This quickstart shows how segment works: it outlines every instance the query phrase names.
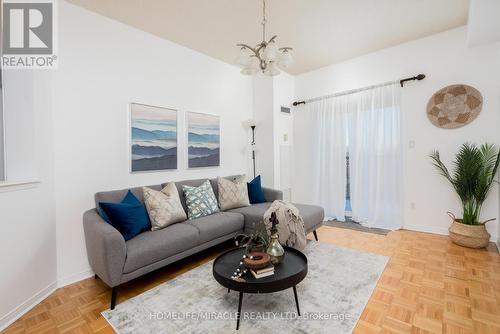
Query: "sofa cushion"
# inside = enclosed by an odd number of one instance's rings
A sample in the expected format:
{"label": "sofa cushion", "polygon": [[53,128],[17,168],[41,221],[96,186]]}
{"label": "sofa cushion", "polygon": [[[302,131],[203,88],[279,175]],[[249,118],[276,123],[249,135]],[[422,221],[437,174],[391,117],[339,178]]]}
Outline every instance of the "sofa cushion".
{"label": "sofa cushion", "polygon": [[[231,210],[228,212],[235,212],[243,214],[245,218],[245,227],[244,229],[246,233],[251,233],[255,231],[256,224],[263,221],[263,216],[266,210],[270,207],[271,203],[269,202],[252,205],[248,207],[244,207]],[[298,209],[304,221],[305,228],[306,232],[311,232],[315,227],[323,222],[324,216],[324,211],[322,207],[313,205],[298,204],[294,204]]]}
{"label": "sofa cushion", "polygon": [[298,209],[304,221],[305,228],[306,232],[310,232],[323,222],[324,218],[324,210],[321,206],[301,204],[297,204],[293,203]]}
{"label": "sofa cushion", "polygon": [[[129,189],[126,194],[124,198],[118,203],[122,204],[137,205],[141,204],[141,203],[133,194]],[[111,220],[110,219],[99,203],[97,203],[97,207],[96,208],[101,217],[108,223],[111,224]]]}
{"label": "sofa cushion", "polygon": [[[180,198],[182,206],[183,206],[185,212],[188,212],[188,210],[185,197],[184,195],[183,186],[198,187],[202,185],[207,179],[197,179],[193,180],[189,180],[179,181],[175,182]],[[164,187],[168,184],[164,183],[166,184],[162,184],[163,188]]]}
{"label": "sofa cushion", "polygon": [[200,234],[200,241],[203,243],[229,234],[243,231],[244,225],[244,216],[238,213],[224,212],[220,212],[211,215],[187,221],[182,224],[188,224],[197,228]]}
{"label": "sofa cushion", "polygon": [[[195,180],[190,180],[176,181],[175,183],[180,197],[181,203],[183,207],[186,212],[188,211],[182,187],[185,185],[193,187],[197,187],[203,184],[207,179],[193,179]],[[209,180],[216,198],[218,198],[218,193],[217,178],[214,178]],[[236,176],[230,176],[224,178],[231,179],[237,176],[235,175]],[[165,187],[168,183],[164,183],[161,187]]]}
{"label": "sofa cushion", "polygon": [[193,219],[198,218],[212,214],[219,211],[218,204],[216,198],[209,180],[206,180],[201,186],[195,187],[184,185],[182,186],[188,209],[188,218]]}
{"label": "sofa cushion", "polygon": [[224,211],[230,209],[237,208],[250,205],[245,175],[241,175],[230,180],[221,177],[217,178],[218,182],[218,202],[220,209]]}
{"label": "sofa cushion", "polygon": [[265,203],[266,201],[264,193],[261,184],[261,177],[259,174],[258,176],[254,178],[251,182],[247,183],[248,192],[249,198],[250,203],[252,204]]}
{"label": "sofa cushion", "polygon": [[145,204],[151,221],[151,230],[153,231],[161,229],[167,226],[187,219],[186,214],[181,204],[176,186],[172,181],[160,191],[156,191],[147,187],[143,187]]}
{"label": "sofa cushion", "polygon": [[[144,203],[143,194],[143,187],[133,187],[135,188],[108,191],[99,192],[94,195],[95,203],[97,208],[99,208],[99,202],[106,202],[117,203],[121,201],[125,197],[129,191],[142,203]],[[160,191],[163,187],[160,185],[150,185],[146,187],[156,190]]]}
{"label": "sofa cushion", "polygon": [[164,259],[194,247],[200,244],[199,237],[199,231],[194,226],[182,223],[177,223],[157,231],[147,231],[126,242],[127,251],[127,255],[124,267],[124,273],[129,273],[140,268]]}
{"label": "sofa cushion", "polygon": [[151,225],[146,209],[142,203],[129,191],[122,202],[118,203],[99,202],[99,206],[103,212],[103,217],[107,218],[113,227],[115,227],[123,236],[126,241],[131,239],[141,233],[150,229]]}

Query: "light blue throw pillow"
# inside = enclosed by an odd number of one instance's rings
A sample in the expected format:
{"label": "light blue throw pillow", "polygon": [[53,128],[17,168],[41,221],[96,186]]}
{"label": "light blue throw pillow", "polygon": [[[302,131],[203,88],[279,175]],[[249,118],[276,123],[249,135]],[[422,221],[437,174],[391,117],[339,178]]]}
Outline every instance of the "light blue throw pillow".
{"label": "light blue throw pillow", "polygon": [[198,187],[194,187],[183,185],[182,187],[188,210],[188,217],[191,221],[191,219],[199,218],[205,216],[215,213],[219,211],[218,204],[213,190],[209,180],[206,180],[203,184]]}

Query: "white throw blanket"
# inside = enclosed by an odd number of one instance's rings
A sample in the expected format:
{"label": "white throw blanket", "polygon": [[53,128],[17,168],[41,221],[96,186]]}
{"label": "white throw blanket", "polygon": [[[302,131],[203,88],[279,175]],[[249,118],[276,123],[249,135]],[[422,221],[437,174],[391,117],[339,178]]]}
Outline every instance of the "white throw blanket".
{"label": "white throw blanket", "polygon": [[300,250],[304,249],[306,245],[306,238],[304,224],[302,217],[301,217],[298,209],[292,204],[279,200],[275,200],[264,214],[264,222],[268,234],[269,234],[272,226],[270,219],[272,211],[276,213],[276,217],[279,222],[277,226],[279,236],[279,240],[281,244]]}

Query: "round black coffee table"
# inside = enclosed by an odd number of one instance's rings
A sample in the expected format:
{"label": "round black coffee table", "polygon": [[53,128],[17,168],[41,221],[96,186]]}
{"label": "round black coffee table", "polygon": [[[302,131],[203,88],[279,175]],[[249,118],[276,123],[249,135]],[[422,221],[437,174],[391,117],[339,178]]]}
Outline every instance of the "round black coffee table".
{"label": "round black coffee table", "polygon": [[281,264],[275,266],[274,275],[262,278],[255,279],[250,272],[243,276],[245,282],[239,282],[230,278],[238,266],[244,253],[244,249],[237,248],[225,252],[216,258],[213,265],[213,275],[217,282],[229,290],[239,291],[239,298],[236,329],[238,330],[240,321],[243,293],[271,293],[291,288],[293,289],[298,315],[300,316],[300,312],[296,288],[296,285],[306,277],[308,269],[306,256],[298,250],[285,246],[285,255]]}

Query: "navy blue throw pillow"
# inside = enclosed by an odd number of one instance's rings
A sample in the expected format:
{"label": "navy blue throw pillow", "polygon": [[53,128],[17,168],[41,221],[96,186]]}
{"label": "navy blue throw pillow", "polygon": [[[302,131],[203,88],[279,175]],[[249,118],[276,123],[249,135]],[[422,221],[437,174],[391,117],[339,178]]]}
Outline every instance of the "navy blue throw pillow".
{"label": "navy blue throw pillow", "polygon": [[123,236],[126,242],[141,233],[151,229],[151,225],[148,214],[143,204],[129,191],[121,203],[111,203],[101,202],[99,205],[103,212],[109,220],[110,224],[118,230]]}
{"label": "navy blue throw pillow", "polygon": [[261,185],[261,177],[260,175],[256,177],[250,182],[246,184],[248,185],[247,186],[249,198],[251,204],[255,204],[262,203],[266,202],[265,196]]}
{"label": "navy blue throw pillow", "polygon": [[[138,205],[142,203],[133,195],[133,194],[129,189],[126,195],[122,200],[120,203],[125,204]],[[108,216],[99,203],[99,206],[98,211],[101,216],[107,223],[111,224],[111,222]]]}

